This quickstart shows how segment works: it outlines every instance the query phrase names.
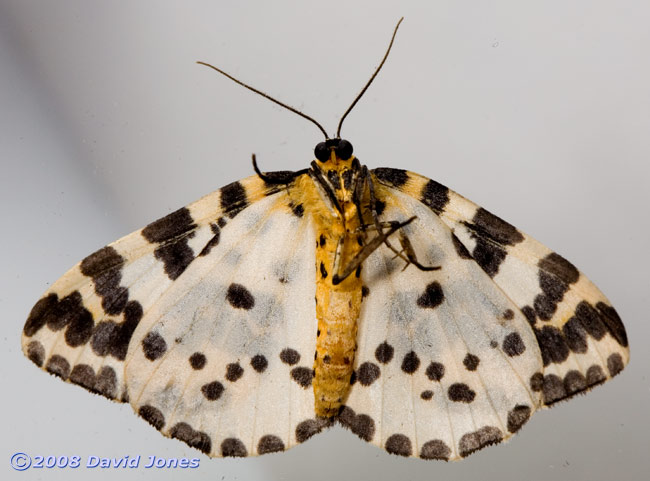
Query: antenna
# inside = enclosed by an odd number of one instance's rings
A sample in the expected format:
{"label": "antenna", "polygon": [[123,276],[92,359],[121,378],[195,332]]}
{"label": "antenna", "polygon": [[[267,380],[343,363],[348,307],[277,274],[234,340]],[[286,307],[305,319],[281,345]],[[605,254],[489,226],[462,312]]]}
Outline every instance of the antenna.
{"label": "antenna", "polygon": [[339,123],[336,136],[338,138],[340,138],[340,133],[343,122],[347,116],[357,103],[364,94],[379,72],[383,66],[389,54],[393,44],[398,29],[404,17],[400,18],[400,19],[395,27],[390,43],[384,56],[381,62],[370,79],[343,115]]}
{"label": "antenna", "polygon": [[[326,140],[330,138],[325,130],[315,119],[284,103],[257,89],[241,81],[215,66],[202,61],[197,61],[197,64],[203,65],[212,69],[223,75],[236,83],[257,94],[298,115],[308,120],[317,126],[324,135]],[[340,133],[342,126],[344,120],[360,99],[374,80],[383,66],[390,52],[396,36],[397,31],[404,17],[399,19],[396,25],[387,50],[381,62],[367,83],[348,108],[343,115],[340,120],[337,131],[336,138],[340,138]]]}
{"label": "antenna", "polygon": [[326,140],[330,138],[325,130],[315,119],[284,103],[275,99],[269,95],[237,79],[220,69],[210,64],[201,61],[197,61],[198,64],[206,66],[213,69],[223,75],[240,85],[262,96],[286,109],[291,111],[315,124],[325,136]]}

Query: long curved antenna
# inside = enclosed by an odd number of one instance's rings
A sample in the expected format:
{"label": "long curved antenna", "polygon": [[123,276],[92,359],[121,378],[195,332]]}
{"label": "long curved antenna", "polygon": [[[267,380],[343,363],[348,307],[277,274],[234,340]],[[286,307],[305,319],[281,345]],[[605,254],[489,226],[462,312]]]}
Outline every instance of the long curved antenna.
{"label": "long curved antenna", "polygon": [[400,19],[395,27],[390,43],[384,56],[380,64],[377,68],[372,76],[364,87],[343,115],[339,123],[336,136],[338,138],[340,138],[340,133],[343,122],[349,113],[364,94],[377,75],[384,64],[389,54],[391,49],[398,29],[404,17],[400,18]]}
{"label": "long curved antenna", "polygon": [[313,118],[284,103],[277,100],[265,93],[252,87],[237,79],[220,69],[210,64],[201,61],[197,61],[198,64],[206,66],[213,69],[223,75],[240,85],[256,93],[281,106],[314,123],[320,130],[324,134],[326,139],[330,139],[324,128]]}

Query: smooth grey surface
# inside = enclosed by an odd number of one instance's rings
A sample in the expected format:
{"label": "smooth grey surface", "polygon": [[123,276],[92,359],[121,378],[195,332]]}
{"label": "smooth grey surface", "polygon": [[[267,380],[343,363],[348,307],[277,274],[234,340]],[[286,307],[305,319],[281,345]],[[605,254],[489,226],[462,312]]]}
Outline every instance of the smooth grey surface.
{"label": "smooth grey surface", "polygon": [[[650,476],[650,364],[648,308],[649,169],[650,149],[650,7],[643,1],[343,2],[159,2],[0,1],[0,142],[2,221],[2,269],[0,303],[4,324],[0,353],[3,398],[0,478],[14,479],[183,479],[327,480],[354,479],[643,480]],[[27,313],[48,285],[89,252],[227,183],[251,174],[250,153],[255,152],[264,171],[306,168],[320,135],[312,125],[192,62],[207,60],[316,117],[330,131],[382,57],[394,24],[401,15],[406,17],[384,71],[346,121],[342,135],[353,142],[357,156],[367,165],[406,168],[435,179],[508,220],[575,263],[608,295],[626,323],[633,361],[619,377],[588,394],[539,414],[509,443],[484,450],[459,463],[427,462],[393,457],[337,427],[286,453],[239,460],[211,460],[180,442],[164,438],[123,405],[115,404],[39,371],[20,352],[20,334]],[[199,457],[200,468],[193,470],[31,470],[20,474],[9,469],[9,456],[18,450],[34,455]]]}

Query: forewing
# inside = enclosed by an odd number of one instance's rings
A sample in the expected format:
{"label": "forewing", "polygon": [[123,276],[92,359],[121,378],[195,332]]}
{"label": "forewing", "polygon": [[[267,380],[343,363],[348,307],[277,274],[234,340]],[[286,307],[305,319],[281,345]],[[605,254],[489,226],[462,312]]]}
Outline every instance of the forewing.
{"label": "forewing", "polygon": [[314,398],[311,380],[317,326],[315,316],[315,239],[311,220],[278,205],[275,199],[269,197],[245,209],[222,230],[220,241],[208,254],[195,260],[184,273],[145,314],[134,333],[127,355],[125,373],[129,399],[134,409],[165,435],[179,439],[211,456],[246,456],[284,450],[306,439],[328,423],[314,420]]}
{"label": "forewing", "polygon": [[379,184],[388,190],[397,189],[418,200],[439,216],[455,235],[458,252],[474,259],[526,317],[532,327],[541,350],[544,368],[528,381],[534,389],[542,391],[545,405],[565,399],[606,381],[620,372],[629,361],[628,339],[621,319],[604,294],[566,259],[496,216],[440,184],[413,173],[395,169],[376,169],[373,173]]}
{"label": "forewing", "polygon": [[[459,459],[485,446],[505,440],[520,428],[541,403],[541,394],[529,386],[528,379],[543,368],[541,355],[532,331],[524,316],[512,301],[469,256],[460,255],[455,246],[451,231],[434,213],[415,199],[396,191],[377,193],[384,205],[381,221],[402,221],[417,216],[402,232],[408,237],[421,265],[441,267],[434,271],[421,271],[412,266],[402,270],[405,264],[385,246],[378,247],[363,265],[362,276],[365,287],[359,324],[358,349],[355,361],[355,379],[340,421],[361,437],[395,454],[430,459]],[[400,245],[393,236],[391,244]]]}
{"label": "forewing", "polygon": [[23,330],[22,343],[23,351],[34,363],[53,374],[117,401],[125,400],[124,370],[123,364],[132,335],[142,318],[151,307],[196,259],[208,253],[212,247],[218,245],[222,231],[244,208],[269,195],[282,196],[276,188],[269,188],[257,177],[252,177],[231,184],[134,232],[88,256],[53,284],[32,309]]}

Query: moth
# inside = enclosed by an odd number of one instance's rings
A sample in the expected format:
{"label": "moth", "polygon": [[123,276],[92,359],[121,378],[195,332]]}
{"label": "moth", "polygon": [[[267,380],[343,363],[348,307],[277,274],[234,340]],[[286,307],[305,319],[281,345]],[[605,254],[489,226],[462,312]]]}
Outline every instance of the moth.
{"label": "moth", "polygon": [[327,140],[316,145],[315,158],[306,170],[261,173],[253,156],[256,175],[230,184],[89,255],[53,284],[33,307],[23,329],[22,346],[27,357],[47,372],[116,401],[130,403],[135,412],[166,436],[180,440],[210,456],[251,456],[287,450],[337,422],[363,439],[397,455],[453,461],[513,436],[534,412],[585,391],[619,374],[629,360],[628,340],[620,317],[605,296],[571,263],[510,224],[435,181],[395,167],[369,170],[354,156],[352,144],[340,137],[342,122],[383,66],[394,40],[398,24],[382,62],[340,121],[336,137],[331,137],[315,120],[209,65],[232,80],[317,124]]}

